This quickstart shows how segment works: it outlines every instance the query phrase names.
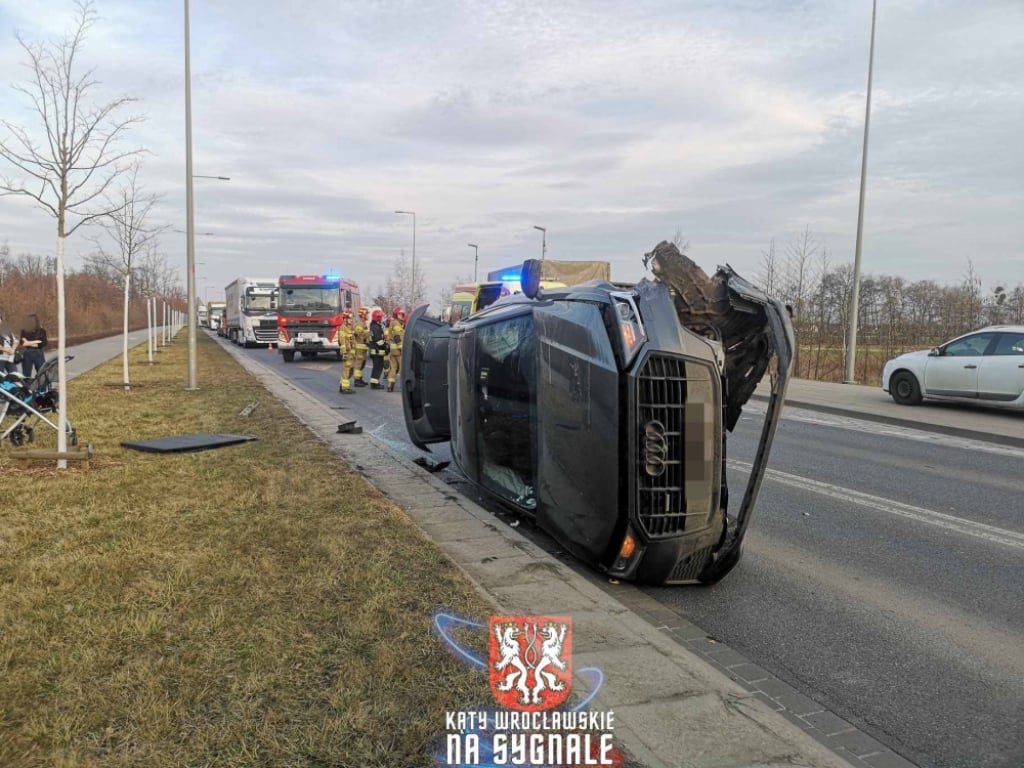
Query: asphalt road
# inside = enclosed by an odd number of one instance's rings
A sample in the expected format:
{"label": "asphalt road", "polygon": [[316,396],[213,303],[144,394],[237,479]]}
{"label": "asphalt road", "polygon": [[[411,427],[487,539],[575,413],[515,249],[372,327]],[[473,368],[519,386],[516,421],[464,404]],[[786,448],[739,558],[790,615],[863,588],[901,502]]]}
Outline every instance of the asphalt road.
{"label": "asphalt road", "polygon": [[[792,409],[780,424],[767,478],[739,567],[717,587],[647,589],[648,594],[918,765],[939,768],[1020,768],[1024,759],[1024,450]],[[366,431],[413,457],[424,455],[407,442],[399,395],[361,389],[349,397],[336,392],[341,363],[324,359],[283,364],[280,354],[251,349],[248,353],[341,410],[339,416],[357,419]],[[730,442],[730,478],[735,499],[755,450],[760,417],[753,402]],[[454,488],[477,497],[452,469],[442,475]],[[447,447],[441,444],[430,459],[448,460]]]}

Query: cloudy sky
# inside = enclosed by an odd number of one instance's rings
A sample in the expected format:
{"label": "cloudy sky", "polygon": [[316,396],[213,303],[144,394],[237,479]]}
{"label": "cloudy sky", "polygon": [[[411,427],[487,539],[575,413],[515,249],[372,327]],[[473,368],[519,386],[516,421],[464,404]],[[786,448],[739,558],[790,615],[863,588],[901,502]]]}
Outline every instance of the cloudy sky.
{"label": "cloudy sky", "polygon": [[[519,0],[192,0],[192,44],[194,173],[231,176],[231,182],[196,179],[196,229],[215,234],[196,238],[200,298],[213,295],[235,276],[338,270],[370,288],[382,284],[400,250],[412,251],[412,221],[394,210],[417,211],[417,261],[427,272],[429,297],[457,277],[472,274],[473,243],[479,244],[481,272],[540,255],[541,226],[546,227],[549,258],[610,260],[619,280],[642,277],[641,254],[681,230],[694,257],[707,268],[726,262],[753,277],[772,238],[781,249],[807,226],[837,264],[854,256],[871,0],[593,0],[530,2]],[[864,249],[864,271],[958,283],[971,258],[987,286],[1024,281],[1024,2],[1014,0],[879,0]],[[100,20],[87,40],[82,63],[95,68],[102,97],[131,94],[148,119],[132,133],[134,143],[150,151],[140,178],[149,190],[166,194],[155,215],[174,228],[184,228],[183,22],[181,0],[96,0]],[[26,77],[15,33],[31,41],[52,37],[68,27],[74,6],[68,0],[0,0],[0,117],[33,126],[24,98],[5,86]],[[53,252],[54,223],[23,200],[0,198],[0,238],[14,251]],[[162,247],[184,273],[184,236],[168,232]],[[81,230],[68,242],[70,264],[91,247]]]}

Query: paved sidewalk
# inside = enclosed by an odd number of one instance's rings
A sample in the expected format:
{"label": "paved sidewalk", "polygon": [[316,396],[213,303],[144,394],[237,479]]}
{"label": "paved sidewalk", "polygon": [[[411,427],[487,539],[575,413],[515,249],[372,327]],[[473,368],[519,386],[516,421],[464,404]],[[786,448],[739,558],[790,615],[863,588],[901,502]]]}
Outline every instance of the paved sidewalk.
{"label": "paved sidewalk", "polygon": [[[927,401],[917,406],[902,406],[897,404],[878,386],[854,385],[798,379],[789,382],[786,401],[787,405],[891,424],[1020,447],[1024,447],[1024,412],[1009,411],[952,403]],[[755,393],[754,398],[767,399],[769,387],[763,380]]]}
{"label": "paved sidewalk", "polygon": [[[123,334],[109,337],[65,348],[67,355],[71,355],[75,358],[67,363],[67,379],[71,380],[91,370],[120,355],[123,347]],[[128,333],[129,348],[146,343],[147,335],[147,330],[139,330]],[[56,349],[49,349],[46,353],[47,360],[56,354]],[[184,333],[182,333],[173,343],[184,343]],[[158,351],[162,345],[161,340],[158,338]],[[153,359],[159,362],[159,353]]]}

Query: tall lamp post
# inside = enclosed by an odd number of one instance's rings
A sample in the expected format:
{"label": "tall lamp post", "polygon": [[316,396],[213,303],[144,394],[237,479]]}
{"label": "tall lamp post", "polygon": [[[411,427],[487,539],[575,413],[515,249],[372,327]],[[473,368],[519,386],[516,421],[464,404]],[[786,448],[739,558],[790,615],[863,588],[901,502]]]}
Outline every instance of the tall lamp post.
{"label": "tall lamp post", "polygon": [[873,68],[873,58],[875,35],[875,25],[877,6],[877,0],[873,0],[865,117],[860,188],[853,282],[847,343],[847,356],[845,370],[844,383],[851,384],[855,383],[855,371],[861,274],[861,265],[866,179]]}
{"label": "tall lamp post", "polygon": [[191,107],[190,31],[189,0],[184,0],[184,45],[185,67],[185,113],[186,129],[185,134],[186,154],[186,187],[187,277],[187,390],[197,390],[197,326],[196,319],[197,311],[195,273],[193,187],[192,156]]}
{"label": "tall lamp post", "polygon": [[395,214],[411,215],[413,223],[412,257],[411,278],[410,309],[415,302],[416,278],[416,213],[413,211],[396,210]]}
{"label": "tall lamp post", "polygon": [[546,228],[544,227],[534,225],[533,228],[542,232],[542,262],[546,256]]}
{"label": "tall lamp post", "polygon": [[[186,184],[187,281],[187,390],[197,390],[197,306],[195,268],[193,184],[192,160],[191,99],[190,31],[189,0],[184,0],[185,118]],[[231,180],[227,176],[197,176],[201,178],[212,178],[220,180]]]}
{"label": "tall lamp post", "polygon": [[474,276],[473,281],[476,282],[477,280],[478,253],[478,245],[476,244],[469,243],[468,246],[473,248],[475,252],[474,259]]}

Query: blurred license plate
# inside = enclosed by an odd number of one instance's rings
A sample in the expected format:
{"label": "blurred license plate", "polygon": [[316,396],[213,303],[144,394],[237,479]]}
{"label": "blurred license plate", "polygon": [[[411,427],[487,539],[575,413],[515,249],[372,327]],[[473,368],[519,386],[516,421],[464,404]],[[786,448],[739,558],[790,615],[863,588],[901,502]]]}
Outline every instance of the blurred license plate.
{"label": "blurred license plate", "polygon": [[318,334],[314,333],[299,333],[299,340],[314,341],[318,340]]}

